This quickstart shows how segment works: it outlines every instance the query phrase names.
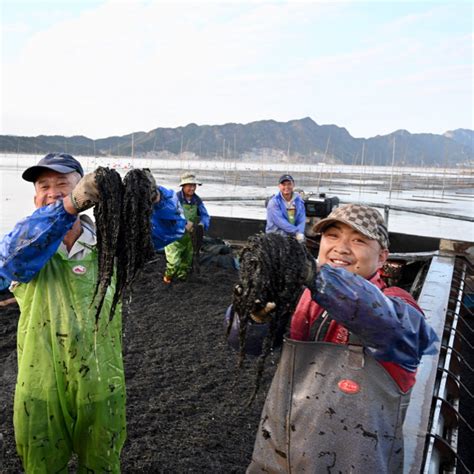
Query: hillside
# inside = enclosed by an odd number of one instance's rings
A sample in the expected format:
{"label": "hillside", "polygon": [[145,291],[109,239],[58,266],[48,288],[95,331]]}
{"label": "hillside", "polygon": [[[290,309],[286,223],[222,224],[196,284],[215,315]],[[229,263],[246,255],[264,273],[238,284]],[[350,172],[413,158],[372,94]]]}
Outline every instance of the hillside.
{"label": "hillside", "polygon": [[244,124],[230,123],[222,125],[197,125],[193,123],[183,127],[171,128],[157,128],[148,132],[135,132],[127,135],[110,137],[93,140],[83,136],[64,137],[42,135],[35,137],[0,135],[0,153],[35,153],[40,154],[57,151],[66,151],[76,155],[157,156],[164,153],[170,154],[191,153],[199,157],[223,159],[259,159],[263,156],[274,159],[303,160],[317,162],[322,161],[349,164],[392,165],[392,156],[396,165],[435,166],[454,166],[472,161],[474,150],[474,131],[465,129],[449,131],[442,135],[424,133],[412,134],[405,130],[399,130],[387,135],[379,135],[368,139],[352,137],[346,129],[333,125],[318,125],[310,117],[283,123],[272,120],[265,120]]}

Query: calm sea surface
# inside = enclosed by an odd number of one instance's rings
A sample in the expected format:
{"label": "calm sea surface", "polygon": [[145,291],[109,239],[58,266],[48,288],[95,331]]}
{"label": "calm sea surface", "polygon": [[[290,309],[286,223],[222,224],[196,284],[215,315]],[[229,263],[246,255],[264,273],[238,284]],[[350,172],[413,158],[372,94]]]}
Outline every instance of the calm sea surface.
{"label": "calm sea surface", "polygon": [[[392,185],[391,172],[395,174],[401,170],[379,167],[333,166],[334,178],[330,182],[318,181],[322,171],[327,172],[331,165],[312,165],[280,163],[245,162],[231,162],[177,159],[173,160],[81,157],[81,161],[86,171],[92,171],[98,166],[114,167],[123,175],[132,167],[151,167],[158,184],[177,190],[180,173],[193,169],[204,184],[197,191],[206,203],[211,215],[253,218],[265,218],[265,210],[263,201],[255,199],[269,196],[277,192],[274,175],[290,172],[299,177],[295,185],[302,187],[307,194],[324,192],[329,196],[338,196],[341,202],[359,202],[384,205],[389,204],[410,209],[423,209],[428,211],[474,217],[474,175],[471,170],[465,175],[462,186],[454,185],[460,174],[460,170],[452,170],[404,168],[403,172],[412,177],[415,189],[396,190]],[[32,184],[22,180],[21,175],[24,169],[36,163],[43,156],[23,155],[0,155],[0,236],[10,231],[18,220],[34,212]],[[391,210],[389,218],[389,230],[394,232],[474,242],[474,222],[421,215],[408,212]],[[423,189],[416,185],[416,181],[429,177],[443,184],[442,189]],[[216,201],[216,199],[234,197],[236,201]],[[380,186],[382,178],[388,185]],[[337,178],[337,173],[343,173],[342,178]],[[243,197],[254,200],[243,201]]]}

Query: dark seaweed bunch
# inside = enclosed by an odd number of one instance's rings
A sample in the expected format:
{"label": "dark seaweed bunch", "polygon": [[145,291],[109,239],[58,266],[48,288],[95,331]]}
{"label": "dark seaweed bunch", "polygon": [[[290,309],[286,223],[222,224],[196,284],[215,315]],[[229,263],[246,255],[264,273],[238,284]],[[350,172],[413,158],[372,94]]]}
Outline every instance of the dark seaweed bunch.
{"label": "dark seaweed bunch", "polygon": [[[262,353],[257,363],[257,371],[255,388],[249,403],[253,401],[258,391],[261,377],[263,373],[265,360],[272,348],[283,335],[303,289],[307,272],[307,262],[312,259],[304,246],[297,242],[295,238],[274,233],[258,234],[249,238],[248,242],[241,252],[240,257],[240,280],[234,290],[233,303],[235,311],[239,316],[240,322],[240,331],[239,335],[240,343],[239,366],[241,368],[245,357],[244,350],[248,326],[251,321],[250,313],[263,308],[267,302],[273,302],[277,305],[270,315],[269,332],[263,341]],[[232,319],[228,327],[228,333],[232,325]]]}
{"label": "dark seaweed bunch", "polygon": [[156,197],[155,191],[150,182],[147,171],[139,169],[133,169],[127,173],[123,181],[124,191],[119,240],[121,245],[117,252],[117,282],[111,310],[111,318],[117,304],[126,288],[129,288],[141,269],[154,255],[154,249],[151,234],[151,217],[154,198]]}
{"label": "dark seaweed bunch", "polygon": [[114,270],[116,271],[117,279],[109,317],[112,320],[117,305],[125,289],[129,287],[138,273],[154,253],[151,235],[151,225],[150,220],[154,196],[150,180],[145,170],[136,169],[129,171],[122,182],[120,175],[113,169],[99,167],[96,171],[96,182],[101,198],[94,208],[94,215],[97,229],[98,271],[97,283],[93,299],[99,294],[99,299],[96,312],[96,324],[103,305],[106,292],[111,283]]}
{"label": "dark seaweed bunch", "polygon": [[96,312],[96,323],[97,323],[107,290],[111,282],[114,270],[115,261],[121,224],[121,215],[123,195],[123,186],[121,178],[118,172],[108,168],[100,167],[95,171],[96,177],[96,184],[101,198],[94,208],[94,216],[96,224],[96,228],[98,259],[98,274],[96,286],[92,301],[94,301],[97,294],[99,297]]}

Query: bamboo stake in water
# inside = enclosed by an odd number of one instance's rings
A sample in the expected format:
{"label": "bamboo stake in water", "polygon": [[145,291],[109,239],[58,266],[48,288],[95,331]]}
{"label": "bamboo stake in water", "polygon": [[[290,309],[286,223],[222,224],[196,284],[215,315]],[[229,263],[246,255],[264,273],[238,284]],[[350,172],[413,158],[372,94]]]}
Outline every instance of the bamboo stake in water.
{"label": "bamboo stake in water", "polygon": [[395,141],[396,139],[394,135],[393,139],[392,158],[391,170],[390,179],[389,190],[389,194],[388,199],[390,203],[391,201],[392,188],[394,169],[395,149]]}

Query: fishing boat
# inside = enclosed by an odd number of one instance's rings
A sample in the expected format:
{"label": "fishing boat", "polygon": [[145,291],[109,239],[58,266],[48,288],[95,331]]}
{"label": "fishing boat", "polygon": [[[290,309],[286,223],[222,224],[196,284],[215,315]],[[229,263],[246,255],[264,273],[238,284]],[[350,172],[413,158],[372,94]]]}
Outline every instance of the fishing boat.
{"label": "fishing boat", "polygon": [[[472,359],[474,324],[473,310],[474,280],[473,262],[474,256],[474,243],[395,233],[390,233],[391,253],[382,271],[388,284],[402,287],[414,296],[441,342],[438,354],[424,357],[418,370],[417,381],[412,391],[411,399],[404,425],[405,447],[405,458],[404,473],[471,472],[474,457],[469,451],[472,444],[474,414],[466,415],[472,405],[474,386]],[[210,236],[222,238],[237,248],[251,235],[265,231],[265,220],[215,216],[212,220]],[[339,199],[320,196],[305,200],[308,219],[306,230],[308,250],[317,256],[318,240],[310,230],[316,220],[327,216],[332,209],[338,205]],[[390,209],[385,209],[386,220]]]}
{"label": "fishing boat", "polygon": [[[417,381],[412,391],[411,400],[404,427],[405,439],[405,473],[471,472],[474,465],[474,455],[472,448],[474,416],[472,398],[474,391],[473,369],[474,365],[474,320],[473,315],[474,273],[473,269],[474,243],[390,232],[391,253],[383,272],[390,285],[397,285],[412,293],[425,313],[427,320],[436,331],[441,342],[439,353],[434,356],[425,356],[418,370]],[[252,235],[265,230],[265,221],[261,219],[213,216],[209,236],[226,240],[237,249]],[[318,238],[309,234],[315,220],[326,216],[338,201],[317,195],[308,197],[306,203],[309,220],[307,228],[307,241],[309,250],[316,256],[318,249]],[[390,208],[396,210],[395,206],[381,206],[388,220]],[[215,200],[223,200],[222,195]]]}

